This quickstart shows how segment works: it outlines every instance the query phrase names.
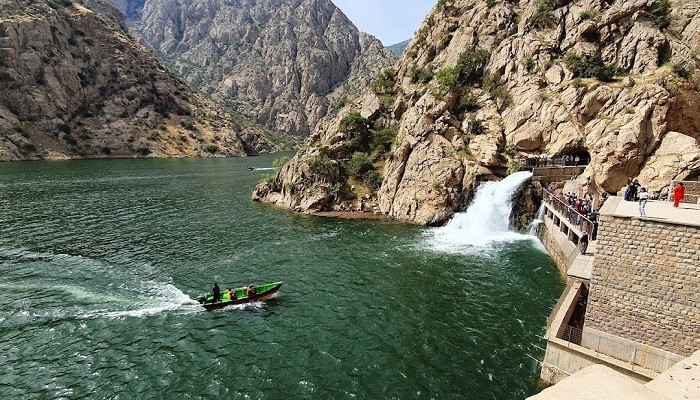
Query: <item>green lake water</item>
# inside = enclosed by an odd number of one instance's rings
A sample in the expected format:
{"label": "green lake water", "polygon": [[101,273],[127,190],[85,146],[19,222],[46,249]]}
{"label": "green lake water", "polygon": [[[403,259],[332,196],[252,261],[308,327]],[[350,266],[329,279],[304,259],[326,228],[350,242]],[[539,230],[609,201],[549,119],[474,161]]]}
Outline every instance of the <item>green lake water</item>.
{"label": "green lake water", "polygon": [[[279,155],[237,159],[107,160],[0,163],[0,398],[77,399],[521,399],[536,393],[546,317],[564,288],[555,266],[538,242],[521,235],[476,246],[453,244],[470,231],[406,226],[390,222],[337,220],[297,215],[249,200],[252,188],[266,171],[248,171],[247,166],[269,167]],[[191,299],[209,290],[215,280],[224,288],[252,283],[285,282],[277,297],[264,302],[207,312]]]}

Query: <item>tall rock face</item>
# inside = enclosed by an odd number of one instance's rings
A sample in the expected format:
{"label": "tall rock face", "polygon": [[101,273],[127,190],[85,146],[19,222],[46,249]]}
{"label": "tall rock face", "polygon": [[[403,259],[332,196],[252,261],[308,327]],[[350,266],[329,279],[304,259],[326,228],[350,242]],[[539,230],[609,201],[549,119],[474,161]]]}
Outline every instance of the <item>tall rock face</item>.
{"label": "tall rock face", "polygon": [[245,0],[149,0],[144,6],[141,22],[137,25],[143,37],[175,71],[196,87],[237,110],[269,129],[294,136],[306,137],[320,119],[335,111],[333,107],[344,98],[355,95],[383,68],[392,64],[397,59],[376,39],[360,32],[330,0],[287,0],[267,1]]}
{"label": "tall rock face", "polygon": [[146,0],[110,0],[113,5],[124,15],[126,23],[131,26],[133,23],[141,20],[142,12]]}
{"label": "tall rock face", "polygon": [[692,179],[700,175],[700,72],[700,3],[693,0],[568,1],[564,0],[512,1],[440,0],[396,65],[374,81],[364,95],[341,110],[336,118],[325,121],[309,139],[306,147],[280,169],[274,180],[258,185],[252,197],[299,211],[334,210],[371,210],[401,221],[419,224],[440,224],[465,207],[478,183],[485,179],[497,179],[516,169],[519,157],[575,155],[590,156],[591,161],[583,174],[568,183],[566,189],[580,192],[589,177],[592,184],[585,186],[595,193],[619,191],[629,178],[636,178],[651,190],[661,190],[672,179]]}
{"label": "tall rock face", "polygon": [[85,0],[81,2],[59,1],[0,0],[0,160],[55,158],[148,156],[155,157],[200,156],[238,156],[270,151],[276,149],[264,137],[262,129],[250,123],[236,122],[228,112],[197,93],[162,67],[149,50],[135,41],[126,30],[119,13],[108,3],[98,0]]}

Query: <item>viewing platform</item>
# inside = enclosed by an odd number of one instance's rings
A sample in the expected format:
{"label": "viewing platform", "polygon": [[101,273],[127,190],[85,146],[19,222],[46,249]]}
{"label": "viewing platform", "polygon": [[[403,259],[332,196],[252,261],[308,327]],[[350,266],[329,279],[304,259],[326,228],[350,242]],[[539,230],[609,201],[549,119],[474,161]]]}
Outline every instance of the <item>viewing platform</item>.
{"label": "viewing platform", "polygon": [[[700,317],[697,306],[700,302],[700,204],[682,202],[677,209],[667,200],[651,200],[647,202],[644,217],[640,216],[639,203],[613,196],[607,199],[600,210],[599,221],[587,221],[560,198],[545,191],[544,227],[541,239],[567,280],[567,286],[548,319],[546,336],[547,350],[542,365],[542,381],[550,385],[593,364],[601,364],[642,383],[655,379],[676,363],[700,349],[700,332],[697,321]],[[585,255],[579,254],[577,244],[584,231],[592,237]]]}
{"label": "viewing platform", "polygon": [[[545,206],[544,221],[546,232],[541,238],[547,249],[559,268],[562,275],[569,277],[590,280],[593,263],[593,257],[596,251],[597,222],[581,214],[563,200],[547,190],[543,188],[543,202]],[[580,239],[584,232],[589,236],[589,243],[585,254],[581,254],[578,247]]]}
{"label": "viewing platform", "polygon": [[683,202],[676,209],[671,201],[659,200],[649,200],[646,205],[645,210],[646,217],[640,217],[639,202],[635,201],[625,201],[619,197],[612,197],[608,200],[610,204],[606,203],[611,216],[623,218],[632,218],[674,224],[700,227],[700,204]]}
{"label": "viewing platform", "polygon": [[530,171],[533,173],[532,180],[548,183],[551,182],[566,181],[583,173],[589,161],[588,158],[581,159],[577,161],[573,160],[565,160],[560,157],[556,158],[551,158],[532,157],[528,158],[522,158],[519,162],[521,171]]}
{"label": "viewing platform", "polygon": [[547,183],[552,182],[566,181],[583,173],[585,169],[585,166],[549,166],[547,167],[536,167],[531,169],[533,174],[532,179],[534,181],[538,181]]}

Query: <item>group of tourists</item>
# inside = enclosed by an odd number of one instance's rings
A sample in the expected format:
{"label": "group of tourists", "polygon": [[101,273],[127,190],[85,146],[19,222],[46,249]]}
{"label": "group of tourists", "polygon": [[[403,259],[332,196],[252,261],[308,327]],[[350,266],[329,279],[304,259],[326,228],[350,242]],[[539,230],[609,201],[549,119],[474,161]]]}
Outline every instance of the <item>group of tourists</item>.
{"label": "group of tourists", "polygon": [[565,166],[573,166],[584,165],[580,163],[582,161],[580,156],[576,155],[576,156],[569,155],[566,155],[562,156],[562,164]]}
{"label": "group of tourists", "polygon": [[[213,297],[213,301],[217,303],[221,301],[221,292],[218,283],[214,283],[214,285],[211,290],[212,295]],[[246,294],[248,297],[252,296],[256,294],[256,290],[255,285],[251,284],[246,287]],[[230,302],[236,299],[235,291],[231,288],[228,288],[227,293]]]}
{"label": "group of tourists", "polygon": [[[641,185],[637,179],[633,180],[629,178],[623,194],[623,199],[626,201],[639,201],[639,208],[640,216],[644,217],[646,216],[645,211],[646,203],[651,198],[646,188],[641,186]],[[655,191],[652,199],[657,199],[659,194]]]}
{"label": "group of tourists", "polygon": [[560,195],[560,200],[564,209],[558,209],[570,222],[579,227],[582,233],[578,242],[580,254],[585,255],[588,247],[589,240],[595,240],[597,235],[598,223],[598,213],[594,205],[593,196],[587,192],[583,197],[578,197],[575,193],[569,192],[565,192]]}
{"label": "group of tourists", "polygon": [[551,158],[550,160],[547,156],[541,155],[543,156],[533,156],[525,158],[525,165],[528,167],[545,167],[551,165]]}
{"label": "group of tourists", "polygon": [[597,213],[594,208],[593,203],[593,197],[588,192],[581,199],[574,193],[569,192],[562,194],[563,200],[577,213],[572,213],[569,218],[574,224],[581,225],[580,217],[585,217],[592,221],[597,220]]}
{"label": "group of tourists", "polygon": [[[656,191],[650,194],[644,186],[643,188],[637,179],[633,180],[630,177],[624,191],[623,197],[625,201],[639,201],[639,208],[640,216],[644,217],[646,216],[645,209],[648,200],[653,200],[664,199],[671,195],[670,193],[663,195],[660,192]],[[680,202],[685,196],[685,188],[683,182],[678,182],[673,190],[674,207],[678,207]]]}
{"label": "group of tourists", "polygon": [[541,156],[532,156],[521,159],[521,164],[527,167],[544,167],[557,165],[562,166],[576,166],[583,165],[587,164],[588,160],[583,158],[578,155],[564,155],[558,158],[551,158],[542,154]]}

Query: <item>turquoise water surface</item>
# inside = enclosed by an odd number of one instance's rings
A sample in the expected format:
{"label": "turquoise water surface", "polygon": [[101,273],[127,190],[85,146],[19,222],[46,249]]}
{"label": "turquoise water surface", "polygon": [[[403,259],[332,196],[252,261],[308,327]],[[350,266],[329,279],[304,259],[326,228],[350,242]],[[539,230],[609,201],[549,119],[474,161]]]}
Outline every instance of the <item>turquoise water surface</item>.
{"label": "turquoise water surface", "polygon": [[[481,247],[461,247],[453,251],[435,245],[446,232],[386,222],[337,220],[297,215],[249,200],[252,188],[265,171],[248,171],[247,165],[270,166],[277,155],[240,159],[103,160],[0,163],[0,398],[239,399],[520,399],[537,392],[538,366],[546,317],[564,287],[554,265],[536,241],[526,238],[496,241]],[[265,302],[208,312],[191,299],[208,290],[216,280],[223,288],[251,283],[286,282],[276,297]]]}

